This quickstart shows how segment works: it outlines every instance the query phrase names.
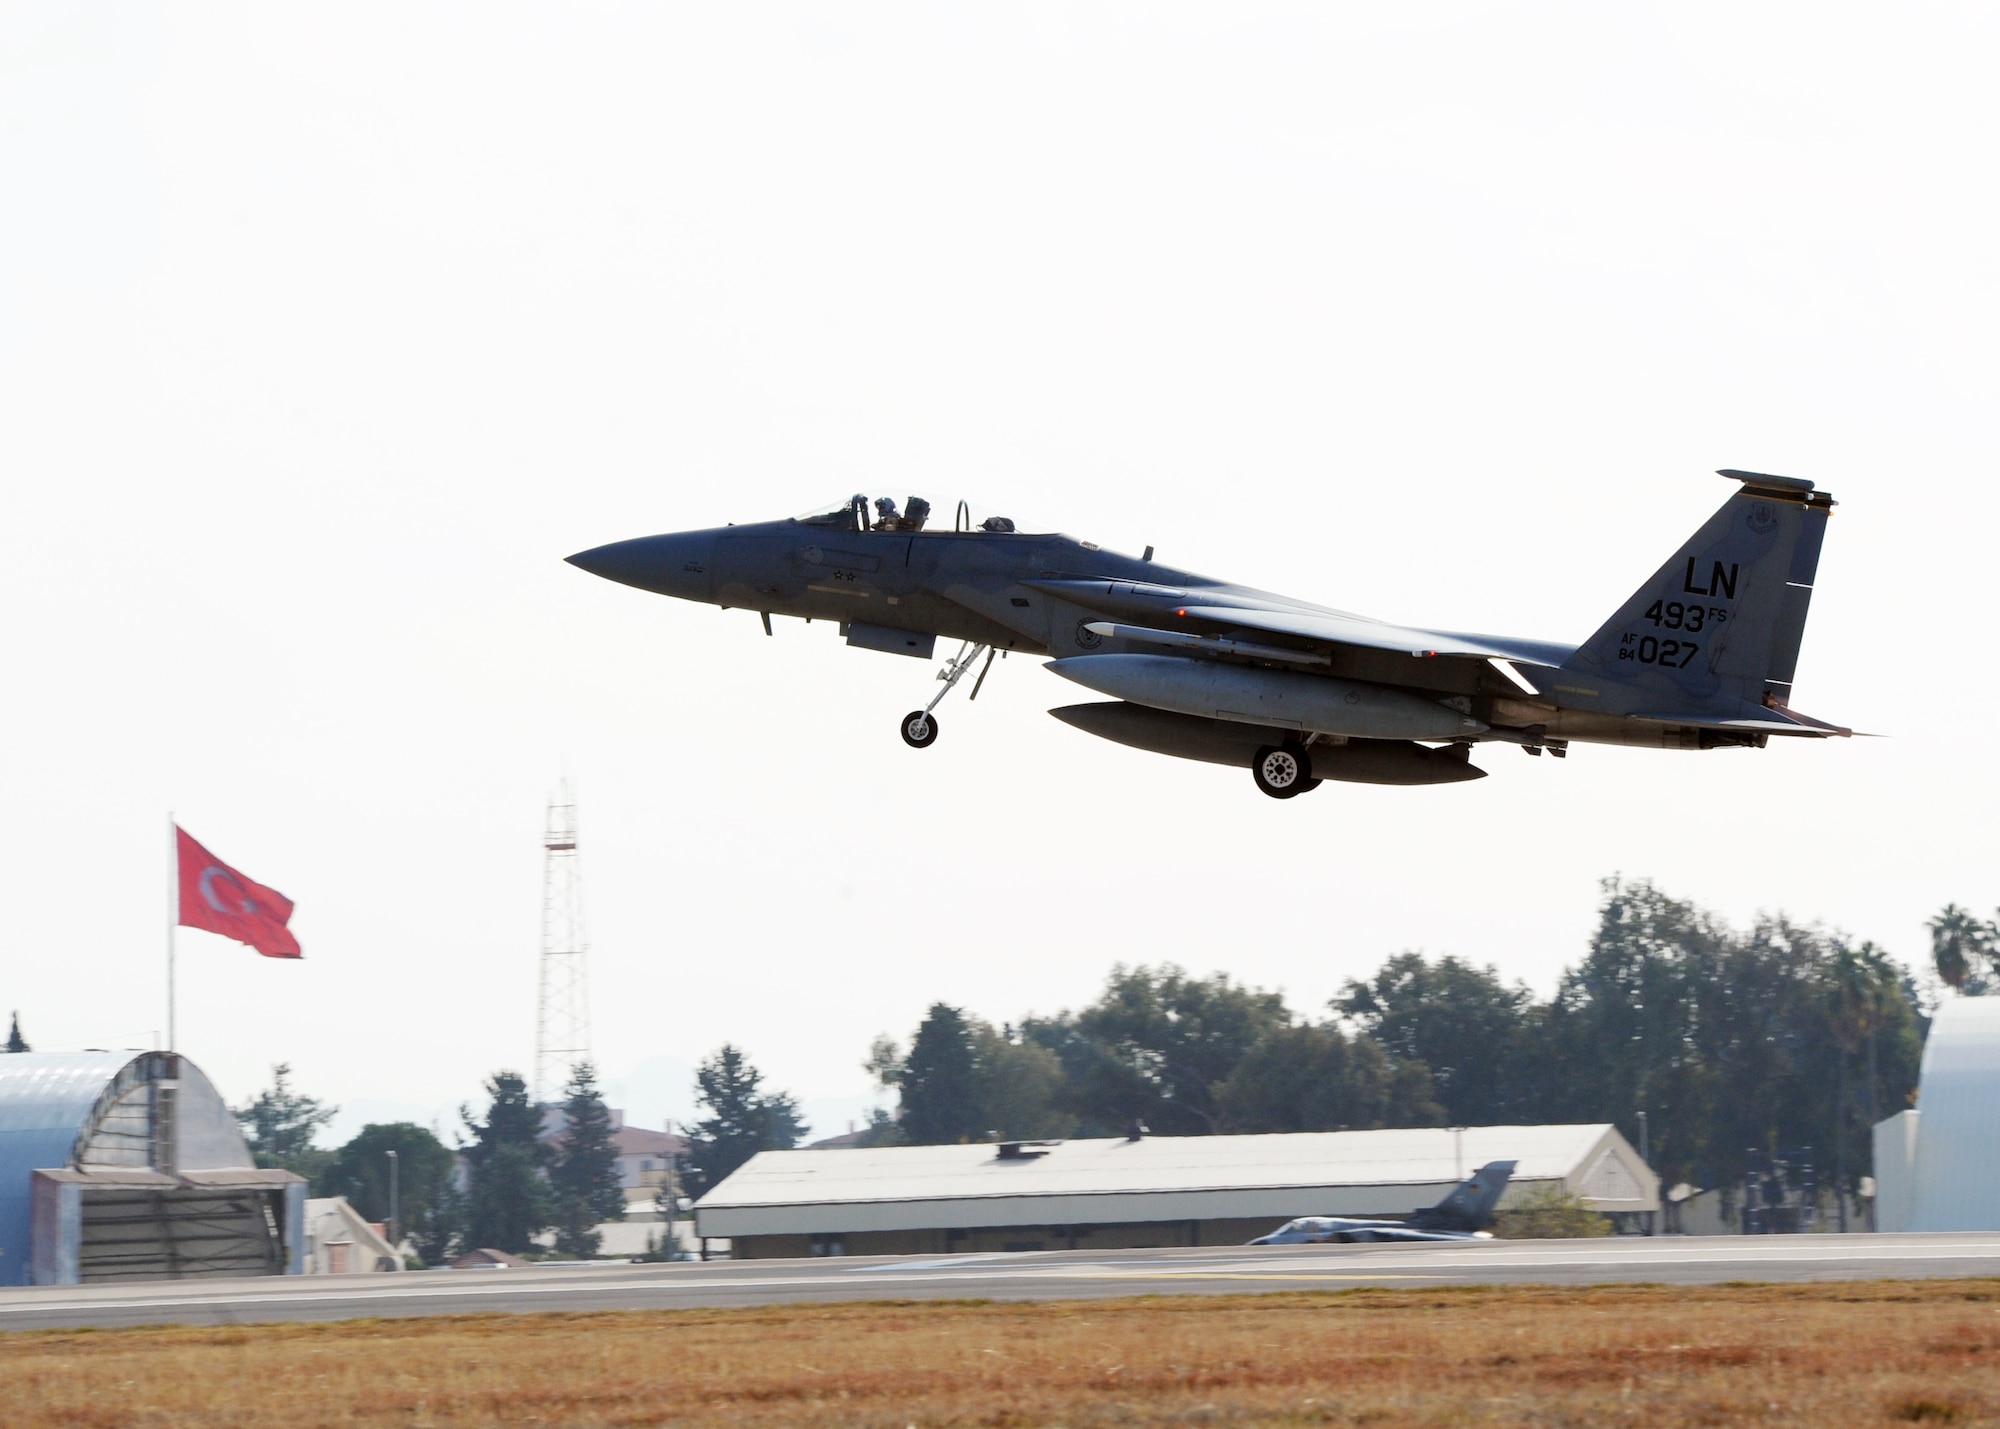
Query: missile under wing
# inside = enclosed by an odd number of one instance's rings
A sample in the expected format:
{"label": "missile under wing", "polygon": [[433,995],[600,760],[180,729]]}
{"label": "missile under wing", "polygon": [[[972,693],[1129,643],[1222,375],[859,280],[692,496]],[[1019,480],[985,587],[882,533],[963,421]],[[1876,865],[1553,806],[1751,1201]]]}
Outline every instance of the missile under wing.
{"label": "missile under wing", "polygon": [[1107,699],[1050,711],[1068,724],[1114,742],[1175,757],[1247,767],[1263,793],[1286,799],[1331,781],[1439,785],[1483,777],[1471,754],[1493,744],[1563,759],[1573,744],[1613,744],[1674,750],[1764,747],[1771,738],[1823,738],[1852,732],[1794,711],[1790,698],[1831,501],[1808,480],[1725,470],[1738,489],[1582,644],[1432,630],[1382,621],[1211,578],[1057,533],[1037,534],[959,502],[950,523],[933,517],[946,506],[920,496],[861,495],[794,519],[623,540],[569,557],[580,568],[641,590],[758,613],[768,635],[774,614],[833,623],[852,647],[933,660],[939,638],[960,642],[938,673],[935,697],[899,721],[904,743],[922,750],[938,737],[937,705],[970,675],[973,699],[1000,655],[1050,656],[1046,669]]}

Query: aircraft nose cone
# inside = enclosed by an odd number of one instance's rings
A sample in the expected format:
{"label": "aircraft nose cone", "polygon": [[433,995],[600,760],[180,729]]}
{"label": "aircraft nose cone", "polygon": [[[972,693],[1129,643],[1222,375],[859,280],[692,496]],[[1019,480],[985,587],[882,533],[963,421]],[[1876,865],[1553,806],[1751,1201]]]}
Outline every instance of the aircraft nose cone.
{"label": "aircraft nose cone", "polygon": [[568,563],[606,579],[656,593],[700,601],[710,600],[716,533],[710,530],[652,536],[616,542],[568,556]]}

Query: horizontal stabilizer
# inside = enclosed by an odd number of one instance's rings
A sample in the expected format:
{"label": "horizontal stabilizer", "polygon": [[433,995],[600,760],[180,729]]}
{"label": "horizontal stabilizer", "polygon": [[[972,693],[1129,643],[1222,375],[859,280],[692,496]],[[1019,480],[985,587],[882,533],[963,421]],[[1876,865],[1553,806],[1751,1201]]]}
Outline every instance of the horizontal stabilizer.
{"label": "horizontal stabilizer", "polygon": [[[1821,738],[1853,736],[1853,730],[1783,711],[1784,718],[1719,718],[1670,713],[1637,713],[1630,718],[1672,724],[1689,728],[1769,734],[1775,736]],[[1782,712],[1773,710],[1774,716]]]}

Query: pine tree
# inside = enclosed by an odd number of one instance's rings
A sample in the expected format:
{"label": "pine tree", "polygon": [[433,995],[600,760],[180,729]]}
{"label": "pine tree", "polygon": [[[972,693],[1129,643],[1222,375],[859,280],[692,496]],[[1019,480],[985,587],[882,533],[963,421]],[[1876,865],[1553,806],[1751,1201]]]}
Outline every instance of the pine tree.
{"label": "pine tree", "polygon": [[601,1239],[594,1227],[602,1222],[624,1219],[626,1204],[618,1168],[610,1116],[597,1087],[591,1063],[578,1063],[566,1091],[564,1110],[567,1127],[549,1172],[558,1252],[588,1260],[596,1255]]}
{"label": "pine tree", "polygon": [[491,1248],[523,1255],[537,1249],[534,1239],[551,1221],[548,1192],[540,1159],[533,1151],[512,1144],[493,1147],[474,1174],[468,1196],[466,1240],[471,1248]]}
{"label": "pine tree", "polygon": [[280,1063],[273,1066],[273,1084],[245,1107],[233,1109],[234,1116],[246,1129],[246,1141],[260,1167],[289,1169],[313,1181],[316,1195],[318,1184],[333,1162],[334,1152],[312,1146],[318,1131],[336,1115],[339,1109],[297,1092],[290,1086],[290,1064]]}
{"label": "pine tree", "polygon": [[5,1052],[10,1054],[27,1052],[32,1050],[20,1031],[18,1010],[12,1013],[12,1024],[10,1033],[5,1046]]}
{"label": "pine tree", "polygon": [[411,1225],[409,1237],[419,1259],[427,1266],[443,1266],[455,1255],[468,1249],[469,1219],[470,1209],[468,1197],[449,1176],[438,1194],[430,1213],[421,1224]]}
{"label": "pine tree", "polygon": [[761,1150],[793,1148],[805,1131],[796,1100],[785,1093],[766,1093],[761,1089],[763,1077],[738,1048],[727,1043],[697,1068],[696,1100],[713,1113],[691,1128],[689,1155],[691,1188],[697,1195],[713,1188]]}
{"label": "pine tree", "polygon": [[937,1002],[920,1025],[898,1078],[901,1095],[901,1131],[911,1144],[945,1144],[980,1140],[985,1132],[972,1029],[959,1009]]}
{"label": "pine tree", "polygon": [[485,1084],[491,1103],[484,1123],[474,1121],[468,1108],[460,1112],[475,1140],[466,1150],[471,1183],[466,1197],[464,1243],[465,1248],[491,1248],[518,1254],[536,1249],[533,1238],[547,1228],[553,1218],[548,1187],[544,1175],[544,1155],[539,1143],[540,1115],[530,1099],[524,1078],[512,1071],[499,1071]]}

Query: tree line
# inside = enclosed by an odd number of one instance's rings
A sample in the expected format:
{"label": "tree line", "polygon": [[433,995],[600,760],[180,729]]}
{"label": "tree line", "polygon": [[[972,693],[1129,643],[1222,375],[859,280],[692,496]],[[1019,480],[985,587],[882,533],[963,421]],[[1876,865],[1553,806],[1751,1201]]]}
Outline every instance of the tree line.
{"label": "tree line", "polygon": [[[1913,976],[1876,947],[1774,914],[1743,930],[1644,881],[1603,883],[1597,926],[1582,959],[1565,969],[1547,1000],[1485,966],[1457,957],[1400,952],[1311,1015],[1294,1011],[1279,994],[1168,966],[1118,967],[1090,1006],[995,1026],[952,1005],[934,1004],[905,1048],[879,1036],[864,1065],[899,1104],[870,1127],[870,1141],[914,1143],[1123,1134],[1135,1124],[1173,1135],[1562,1122],[1613,1122],[1634,1145],[1644,1142],[1662,1179],[1703,1188],[1739,1184],[1751,1153],[1811,1148],[1819,1170],[1852,1192],[1869,1167],[1872,1122],[1912,1104],[1926,1019]],[[1992,937],[1990,967],[2000,967],[2000,933]]]}
{"label": "tree line", "polygon": [[[406,1237],[421,1264],[437,1265],[466,1250],[489,1247],[518,1254],[540,1252],[536,1238],[553,1229],[555,1254],[586,1259],[598,1253],[598,1224],[623,1219],[626,1210],[610,1116],[588,1062],[575,1068],[561,1103],[562,1131],[544,1138],[542,1109],[532,1102],[524,1077],[514,1071],[498,1071],[483,1084],[489,1102],[482,1118],[461,1107],[464,1129],[454,1150],[433,1131],[409,1122],[370,1124],[337,1150],[313,1145],[318,1132],[338,1110],[294,1089],[287,1064],[275,1066],[272,1086],[235,1112],[258,1165],[291,1170],[307,1178],[312,1196],[344,1196],[367,1221],[388,1222],[392,1211],[390,1153],[395,1152],[396,1232]],[[455,1174],[462,1155],[465,1174]]]}
{"label": "tree line", "polygon": [[[922,1144],[1150,1133],[1184,1135],[1554,1122],[1610,1122],[1648,1153],[1663,1181],[1702,1188],[1739,1186],[1752,1155],[1810,1150],[1820,1176],[1853,1195],[1871,1163],[1871,1124],[1913,1103],[1929,1004],[1947,988],[1967,996],[2000,992],[2000,926],[1950,904],[1929,922],[1936,980],[1923,982],[1875,945],[1772,914],[1743,930],[1647,881],[1605,880],[1590,944],[1546,998],[1467,958],[1402,951],[1310,1013],[1293,1009],[1281,994],[1170,966],[1116,966],[1090,1005],[996,1025],[954,1005],[934,1003],[905,1045],[878,1035],[863,1065],[897,1105],[873,1112],[860,1144]],[[281,1065],[270,1090],[238,1112],[260,1161],[307,1174],[317,1194],[345,1194],[370,1220],[387,1218],[387,1150],[400,1155],[405,1229],[427,1264],[480,1245],[521,1253],[552,1228],[559,1254],[594,1254],[597,1223],[623,1217],[607,1113],[587,1067],[565,1093],[566,1136],[548,1143],[522,1077],[504,1070],[487,1079],[484,1116],[463,1109],[458,1151],[414,1124],[371,1125],[337,1151],[312,1145],[332,1110],[291,1090]],[[724,1045],[699,1064],[694,1091],[699,1110],[661,1206],[670,1218],[678,1194],[700,1196],[762,1150],[794,1148],[807,1131],[795,1097],[772,1088],[740,1047]]]}
{"label": "tree line", "polygon": [[[315,1146],[316,1136],[339,1110],[293,1088],[289,1065],[273,1068],[273,1085],[235,1112],[258,1165],[291,1170],[307,1178],[312,1196],[343,1196],[369,1221],[388,1222],[391,1210],[390,1151],[396,1152],[398,1229],[423,1265],[439,1265],[468,1250],[487,1247],[515,1254],[543,1254],[541,1239],[552,1231],[555,1255],[583,1260],[597,1255],[601,1242],[597,1226],[626,1218],[627,1204],[619,1173],[611,1119],[589,1064],[577,1066],[565,1091],[559,1134],[544,1136],[544,1118],[520,1073],[502,1070],[486,1079],[484,1115],[462,1107],[458,1146],[448,1147],[435,1131],[408,1122],[370,1124],[337,1150]],[[685,1129],[689,1152],[669,1174],[657,1206],[672,1221],[681,1192],[699,1195],[761,1150],[791,1148],[807,1131],[794,1097],[771,1089],[740,1049],[726,1044],[698,1067],[694,1094],[706,1114]]]}

